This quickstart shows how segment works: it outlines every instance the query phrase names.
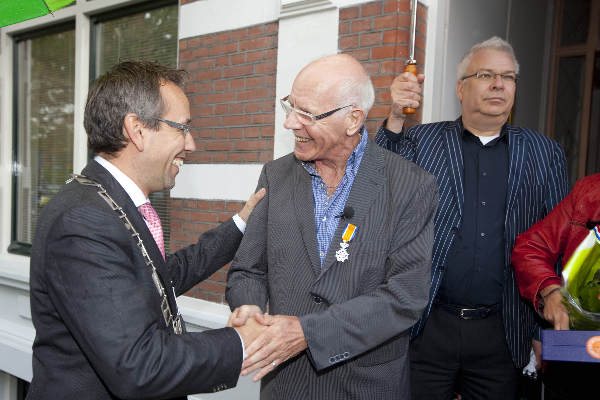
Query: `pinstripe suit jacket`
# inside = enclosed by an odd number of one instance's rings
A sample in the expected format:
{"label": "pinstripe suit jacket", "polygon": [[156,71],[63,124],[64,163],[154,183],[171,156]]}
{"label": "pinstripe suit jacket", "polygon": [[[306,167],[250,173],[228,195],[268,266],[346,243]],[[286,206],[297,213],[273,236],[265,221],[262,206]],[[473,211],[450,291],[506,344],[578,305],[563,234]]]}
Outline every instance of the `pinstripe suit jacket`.
{"label": "pinstripe suit jacket", "polygon": [[227,292],[227,299],[232,309],[245,304],[258,305],[264,310],[268,301],[270,314],[298,315],[309,348],[279,367],[263,379],[261,393],[262,399],[369,399],[386,398],[403,399],[409,397],[407,354],[410,327],[418,320],[427,302],[433,238],[433,220],[437,204],[437,192],[434,178],[417,166],[369,142],[346,204],[356,211],[348,221],[357,226],[357,232],[348,249],[350,259],[339,263],[335,257],[346,222],[340,222],[322,267],[319,260],[314,213],[313,195],[310,176],[292,154],[266,164],[260,177],[258,187],[267,187],[267,195],[258,205],[250,217],[244,237],[229,272]]}
{"label": "pinstripe suit jacket", "polygon": [[[505,276],[502,300],[502,313],[506,340],[516,367],[520,368],[528,362],[535,315],[533,309],[519,295],[510,261],[510,255],[516,237],[548,213],[568,193],[568,180],[564,153],[556,142],[529,129],[506,125],[508,142],[509,166],[506,204],[504,238],[497,238],[505,242]],[[435,220],[435,237],[433,254],[430,297],[428,305],[422,317],[412,330],[411,338],[419,334],[429,313],[446,269],[452,267],[446,264],[447,256],[462,220],[463,206],[463,164],[461,140],[463,127],[460,116],[457,120],[415,126],[398,135],[387,136],[382,127],[374,140],[380,145],[416,163],[437,178],[440,196],[440,204]]]}

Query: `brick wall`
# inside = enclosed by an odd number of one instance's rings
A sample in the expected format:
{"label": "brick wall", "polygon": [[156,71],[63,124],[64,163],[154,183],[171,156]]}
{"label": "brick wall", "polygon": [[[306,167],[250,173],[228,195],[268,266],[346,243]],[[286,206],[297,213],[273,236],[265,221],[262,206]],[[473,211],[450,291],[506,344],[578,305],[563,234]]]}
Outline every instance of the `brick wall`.
{"label": "brick wall", "polygon": [[[391,102],[389,87],[395,76],[404,71],[405,63],[409,56],[410,24],[410,0],[380,0],[346,8],[340,9],[339,42],[339,48],[341,52],[350,54],[360,60],[371,77],[375,90],[375,103],[368,116],[367,129],[373,135],[389,113]],[[425,57],[425,39],[427,10],[422,4],[418,4],[415,55],[419,69],[422,74]],[[407,121],[407,125],[412,125],[421,121],[421,113],[419,109],[414,117]]]}
{"label": "brick wall", "polygon": [[[179,65],[191,74],[185,89],[190,101],[192,122],[198,129],[194,134],[197,150],[186,159],[186,163],[264,163],[273,159],[274,116],[275,108],[275,81],[277,65],[277,46],[278,22],[183,39],[179,43]],[[171,250],[173,251],[195,242],[199,234],[225,221],[241,209],[244,202],[171,199]],[[223,304],[227,267],[218,271],[209,278],[189,291],[187,295]]]}
{"label": "brick wall", "polygon": [[[195,242],[199,235],[227,220],[240,210],[243,203],[235,201],[220,201],[181,199],[171,199],[171,250],[175,251]],[[225,303],[224,292],[228,266],[220,269],[207,279],[186,293],[189,296],[220,303]]]}
{"label": "brick wall", "polygon": [[275,78],[277,66],[277,41],[278,23],[270,23],[241,29],[200,36],[181,40],[179,44],[179,57],[180,67],[190,72],[190,78],[186,86],[186,92],[190,100],[193,125],[200,130],[194,133],[197,149],[188,159],[190,163],[263,163],[273,159],[273,152],[275,90]]}

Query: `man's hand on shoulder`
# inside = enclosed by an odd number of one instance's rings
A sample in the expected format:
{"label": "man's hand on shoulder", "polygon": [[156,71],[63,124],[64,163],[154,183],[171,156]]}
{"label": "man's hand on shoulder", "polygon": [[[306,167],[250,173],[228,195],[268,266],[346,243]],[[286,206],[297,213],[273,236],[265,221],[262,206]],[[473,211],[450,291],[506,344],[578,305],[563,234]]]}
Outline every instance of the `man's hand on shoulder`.
{"label": "man's hand on shoulder", "polygon": [[244,222],[247,222],[250,215],[260,200],[265,196],[266,192],[266,188],[260,188],[256,193],[252,194],[242,209],[238,214],[242,218]]}
{"label": "man's hand on shoulder", "polygon": [[422,84],[424,80],[424,75],[420,74],[416,76],[411,73],[405,72],[395,78],[390,87],[390,91],[392,102],[390,114],[387,120],[386,128],[395,133],[401,133],[406,116],[403,112],[404,107],[418,108],[421,104]]}

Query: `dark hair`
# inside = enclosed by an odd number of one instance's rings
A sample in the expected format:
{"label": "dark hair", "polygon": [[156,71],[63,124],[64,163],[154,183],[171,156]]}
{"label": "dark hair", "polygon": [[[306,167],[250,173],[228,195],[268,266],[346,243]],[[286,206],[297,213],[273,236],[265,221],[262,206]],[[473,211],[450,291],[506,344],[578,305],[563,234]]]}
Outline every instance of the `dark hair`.
{"label": "dark hair", "polygon": [[88,136],[88,147],[96,154],[101,152],[113,155],[125,146],[128,140],[123,136],[123,129],[124,117],[129,113],[135,113],[145,126],[151,129],[158,129],[158,121],[154,119],[161,116],[164,110],[164,105],[160,92],[160,86],[167,82],[171,82],[181,87],[186,76],[186,71],[163,66],[154,62],[140,61],[125,61],[116,65],[109,71],[97,79],[92,85],[88,93],[84,116],[84,126]]}

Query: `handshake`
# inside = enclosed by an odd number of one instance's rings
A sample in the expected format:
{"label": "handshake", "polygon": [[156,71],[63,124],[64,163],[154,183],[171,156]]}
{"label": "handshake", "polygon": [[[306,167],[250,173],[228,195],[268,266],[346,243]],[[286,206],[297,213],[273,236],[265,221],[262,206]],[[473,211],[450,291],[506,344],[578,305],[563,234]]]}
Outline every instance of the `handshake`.
{"label": "handshake", "polygon": [[245,357],[242,367],[241,375],[245,376],[253,372],[258,371],[253,377],[254,382],[258,381],[281,364],[306,349],[307,345],[299,319],[294,316],[277,315],[273,316],[266,314],[256,305],[244,305],[235,309],[230,316],[227,326],[232,327],[236,330],[243,340],[244,345]]}

